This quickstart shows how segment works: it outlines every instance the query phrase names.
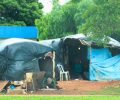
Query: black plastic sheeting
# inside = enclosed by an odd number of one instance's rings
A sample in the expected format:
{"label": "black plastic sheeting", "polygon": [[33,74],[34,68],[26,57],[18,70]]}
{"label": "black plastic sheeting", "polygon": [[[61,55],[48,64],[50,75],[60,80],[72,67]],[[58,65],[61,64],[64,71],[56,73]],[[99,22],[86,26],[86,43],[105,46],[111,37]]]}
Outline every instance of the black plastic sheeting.
{"label": "black plastic sheeting", "polygon": [[38,61],[41,58],[39,57],[43,57],[45,53],[52,51],[53,51],[53,49],[49,47],[43,45],[37,42],[30,40],[14,38],[10,39],[4,40],[0,42],[0,80],[22,80],[24,78],[24,74],[27,72],[35,72],[40,71],[40,67]]}
{"label": "black plastic sheeting", "polygon": [[[63,39],[61,38],[56,38],[58,39],[43,40],[39,42],[43,45],[44,45],[48,46],[52,48],[54,48],[55,52],[55,66],[57,66],[58,62],[59,63],[63,65]],[[50,59],[45,59],[47,60],[40,60],[39,64],[40,62],[40,66],[41,64],[43,66],[47,74],[47,75],[52,76],[48,73],[50,73],[50,70],[52,70],[51,64],[52,65],[50,61]],[[59,74],[60,76],[59,72],[59,69],[56,67],[55,68],[55,76],[56,80],[59,80]],[[48,66],[49,64],[49,67],[47,67]],[[46,70],[46,66],[47,68]]]}
{"label": "black plastic sheeting", "polygon": [[56,38],[58,39],[44,40],[40,41],[41,44],[49,47],[54,48],[55,52],[55,59],[56,65],[58,63],[62,63],[63,61],[63,49],[62,51],[63,47],[63,39],[61,38]]}

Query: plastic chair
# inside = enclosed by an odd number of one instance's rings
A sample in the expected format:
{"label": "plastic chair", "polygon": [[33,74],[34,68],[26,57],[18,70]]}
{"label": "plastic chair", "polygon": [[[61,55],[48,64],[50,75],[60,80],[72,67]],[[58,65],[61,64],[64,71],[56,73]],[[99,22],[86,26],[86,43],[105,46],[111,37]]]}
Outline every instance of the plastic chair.
{"label": "plastic chair", "polygon": [[60,81],[63,81],[63,77],[65,74],[65,79],[68,80],[70,79],[69,71],[64,71],[63,66],[61,64],[57,64],[57,66],[60,72]]}

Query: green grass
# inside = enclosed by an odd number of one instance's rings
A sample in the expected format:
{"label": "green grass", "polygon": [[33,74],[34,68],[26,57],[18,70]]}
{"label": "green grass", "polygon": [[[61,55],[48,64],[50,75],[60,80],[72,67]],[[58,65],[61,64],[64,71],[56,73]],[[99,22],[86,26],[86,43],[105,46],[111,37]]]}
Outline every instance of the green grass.
{"label": "green grass", "polygon": [[98,91],[94,91],[88,92],[88,94],[93,95],[120,95],[120,86],[118,85],[114,86],[110,86]]}
{"label": "green grass", "polygon": [[0,100],[120,100],[120,96],[0,96]]}
{"label": "green grass", "polygon": [[[20,96],[13,96],[9,95],[11,96],[6,95],[2,95],[0,96],[0,100],[120,100],[120,95],[119,97],[120,93],[120,86],[118,85],[114,86],[110,86],[98,91],[93,91],[85,93],[92,96],[43,96],[45,95],[39,96],[30,95]],[[101,95],[102,96],[97,96],[97,95]]]}

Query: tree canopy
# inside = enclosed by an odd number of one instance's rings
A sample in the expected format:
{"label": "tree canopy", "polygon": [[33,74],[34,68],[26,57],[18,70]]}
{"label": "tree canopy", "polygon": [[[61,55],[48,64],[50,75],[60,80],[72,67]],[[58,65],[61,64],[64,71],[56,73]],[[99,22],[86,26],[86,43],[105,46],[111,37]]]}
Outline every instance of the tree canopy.
{"label": "tree canopy", "polygon": [[[119,35],[120,31],[120,0],[93,0],[93,4],[89,6],[88,10],[87,10],[84,12],[82,18],[86,21],[80,26],[79,31],[85,33],[89,35],[91,32],[94,39],[96,39],[96,37],[100,40],[105,36],[110,36],[115,34]],[[103,41],[99,41],[101,42]],[[106,39],[107,41],[107,38]]]}
{"label": "tree canopy", "polygon": [[[58,1],[59,0],[54,0],[55,2],[54,1],[55,7],[54,5],[52,12],[48,13],[50,14],[45,15],[40,19],[36,20],[36,24],[39,30],[39,38],[42,39],[55,38],[65,36],[69,34],[83,33],[89,36],[93,39],[101,42],[106,42],[109,40],[104,36],[111,36],[118,40],[120,40],[120,0],[72,0],[68,3],[62,6],[58,5]],[[55,6],[57,5],[60,7]],[[104,37],[104,41],[103,40]]]}
{"label": "tree canopy", "polygon": [[[66,4],[68,5],[62,6],[59,5],[59,7],[55,5],[54,7],[53,5],[54,10],[53,8],[52,12],[44,16],[40,19],[36,20],[36,26],[38,27],[39,31],[39,38],[41,39],[56,38],[65,36],[69,34],[75,34],[77,31],[75,22],[74,17],[75,14],[77,10],[76,7],[77,6],[71,3]],[[55,4],[59,4],[56,1],[58,0],[55,0]]]}
{"label": "tree canopy", "polygon": [[42,10],[41,9],[43,8],[42,4],[37,1],[39,0],[0,0],[0,25],[25,25],[29,26],[34,25],[34,23],[35,19],[40,18],[42,14]]}

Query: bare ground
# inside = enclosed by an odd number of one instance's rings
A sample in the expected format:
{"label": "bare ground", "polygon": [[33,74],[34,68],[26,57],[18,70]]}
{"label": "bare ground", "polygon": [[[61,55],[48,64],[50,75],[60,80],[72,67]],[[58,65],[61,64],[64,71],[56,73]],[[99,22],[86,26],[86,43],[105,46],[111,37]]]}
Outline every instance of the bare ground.
{"label": "bare ground", "polygon": [[[93,91],[98,91],[104,88],[109,86],[120,85],[120,81],[103,81],[99,82],[97,81],[93,81],[77,80],[73,80],[69,81],[58,81],[58,86],[61,88],[58,90],[40,90],[33,93],[29,93],[26,95],[88,95],[88,92]],[[16,92],[11,94],[12,96],[12,94],[16,95],[14,94],[20,94]]]}
{"label": "bare ground", "polygon": [[40,94],[45,95],[43,94],[47,95],[45,94],[52,95],[85,95],[88,93],[86,92],[94,91],[98,91],[106,87],[111,86],[117,85],[120,84],[120,81],[104,81],[100,82],[94,81],[77,80],[74,80],[70,81],[62,81],[60,82],[59,80],[58,85],[61,89],[62,90],[52,91],[41,91]]}

